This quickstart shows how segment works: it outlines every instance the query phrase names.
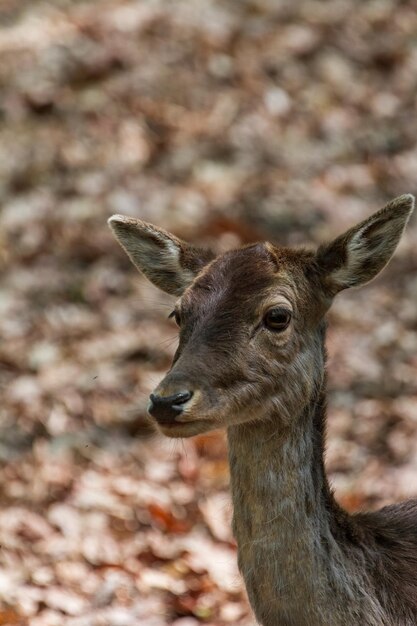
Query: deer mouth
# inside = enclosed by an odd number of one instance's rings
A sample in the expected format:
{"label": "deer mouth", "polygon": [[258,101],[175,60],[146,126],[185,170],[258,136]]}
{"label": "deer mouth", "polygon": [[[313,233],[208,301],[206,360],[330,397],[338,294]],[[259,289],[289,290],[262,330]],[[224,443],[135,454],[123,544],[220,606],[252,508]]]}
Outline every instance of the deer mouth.
{"label": "deer mouth", "polygon": [[213,421],[206,419],[195,419],[197,420],[181,421],[175,421],[168,423],[158,424],[158,428],[162,434],[172,438],[190,437],[207,431],[213,429]]}

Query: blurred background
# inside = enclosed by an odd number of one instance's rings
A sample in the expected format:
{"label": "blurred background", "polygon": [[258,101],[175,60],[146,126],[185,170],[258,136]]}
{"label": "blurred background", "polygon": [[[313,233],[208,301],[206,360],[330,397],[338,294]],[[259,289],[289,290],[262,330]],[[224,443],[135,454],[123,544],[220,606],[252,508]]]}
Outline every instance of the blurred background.
{"label": "blurred background", "polygon": [[[0,625],[67,626],[250,626],[253,622],[236,566],[235,548],[229,527],[230,509],[224,433],[218,432],[179,443],[152,436],[144,415],[147,395],[169,366],[176,345],[176,327],[167,317],[173,301],[142,280],[111,236],[105,220],[115,212],[146,219],[198,244],[215,245],[219,251],[261,238],[284,244],[318,244],[372,213],[397,194],[417,191],[417,8],[413,0],[297,0],[120,0],[80,1],[2,0],[0,12]],[[329,317],[329,436],[327,465],[338,499],[350,512],[417,495],[417,221],[414,216],[392,263],[370,287],[340,295]]]}

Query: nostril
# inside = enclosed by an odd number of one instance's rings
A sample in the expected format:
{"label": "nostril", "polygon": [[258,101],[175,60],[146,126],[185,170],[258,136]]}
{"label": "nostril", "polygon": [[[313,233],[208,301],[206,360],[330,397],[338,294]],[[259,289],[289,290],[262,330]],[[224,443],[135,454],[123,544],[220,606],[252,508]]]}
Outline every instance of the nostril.
{"label": "nostril", "polygon": [[158,396],[154,394],[151,393],[149,397],[150,401],[153,404],[151,405],[156,405],[158,404],[160,400],[160,396]]}
{"label": "nostril", "polygon": [[193,394],[192,391],[185,390],[169,396],[162,396],[154,394],[150,394],[150,399],[153,405],[158,406],[176,406],[184,404],[190,400]]}
{"label": "nostril", "polygon": [[193,395],[192,391],[185,390],[187,391],[182,391],[178,393],[174,396],[172,398],[172,405],[175,406],[181,405],[186,403],[190,400]]}
{"label": "nostril", "polygon": [[150,394],[150,404],[147,411],[161,423],[165,423],[174,422],[176,417],[183,411],[183,406],[190,400],[193,395],[192,391],[184,390],[169,396],[162,396],[154,394]]}

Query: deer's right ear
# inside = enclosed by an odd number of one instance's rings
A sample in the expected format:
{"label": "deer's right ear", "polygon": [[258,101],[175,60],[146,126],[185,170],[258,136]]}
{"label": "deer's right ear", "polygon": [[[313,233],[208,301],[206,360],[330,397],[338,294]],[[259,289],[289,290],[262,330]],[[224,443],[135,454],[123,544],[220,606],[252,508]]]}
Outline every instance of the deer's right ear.
{"label": "deer's right ear", "polygon": [[121,215],[114,215],[107,221],[114,235],[133,263],[151,282],[162,290],[172,295],[180,296],[197,274],[214,256],[210,250],[201,250],[186,243],[164,230],[141,220]]}

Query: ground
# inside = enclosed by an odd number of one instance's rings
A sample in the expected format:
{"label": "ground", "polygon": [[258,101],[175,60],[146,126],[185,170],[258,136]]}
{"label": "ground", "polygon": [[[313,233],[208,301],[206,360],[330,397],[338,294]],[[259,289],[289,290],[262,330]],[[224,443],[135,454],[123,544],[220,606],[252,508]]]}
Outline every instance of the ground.
{"label": "ground", "polygon": [[[223,432],[175,443],[152,434],[146,418],[147,396],[169,366],[176,344],[176,327],[167,317],[173,301],[143,281],[112,238],[105,219],[118,212],[154,222],[193,242],[223,250],[250,241],[268,239],[280,244],[318,244],[372,213],[397,194],[416,191],[417,169],[417,15],[412,0],[333,1],[223,0],[104,0],[87,2],[10,0],[0,6],[0,575],[0,624],[25,626],[248,626],[254,623],[236,566],[236,551],[230,529],[229,481]],[[338,500],[352,512],[417,495],[417,221],[415,215],[393,260],[379,279],[365,288],[340,295],[329,317],[329,417],[327,466]]]}

